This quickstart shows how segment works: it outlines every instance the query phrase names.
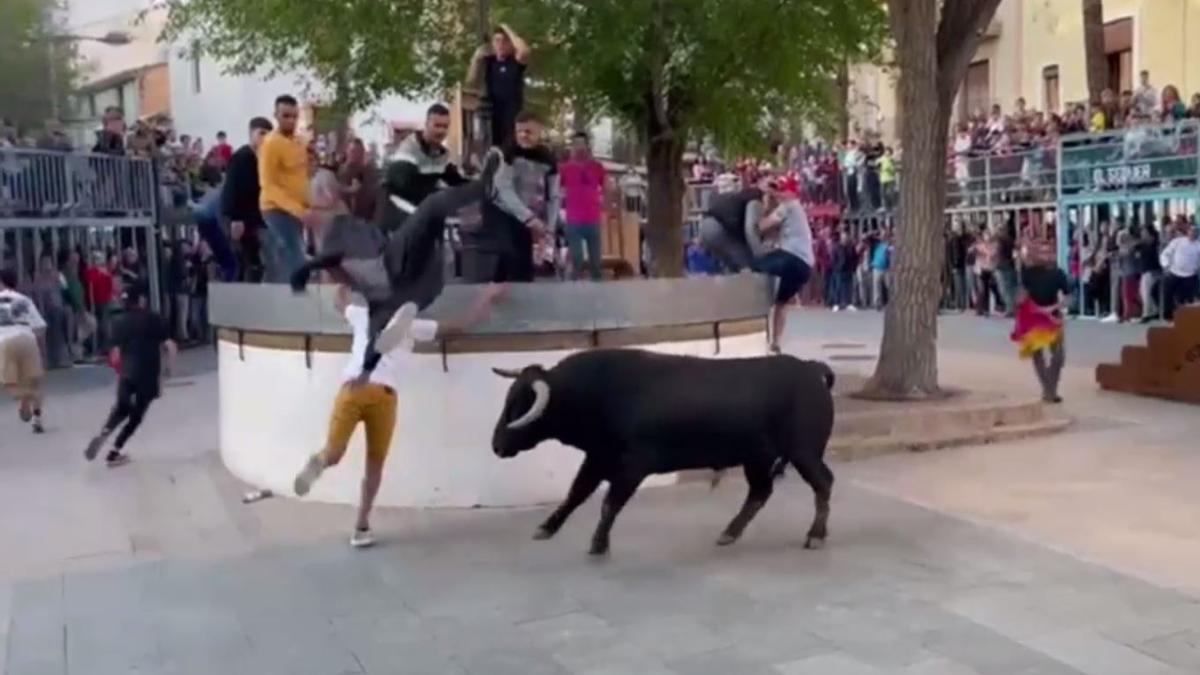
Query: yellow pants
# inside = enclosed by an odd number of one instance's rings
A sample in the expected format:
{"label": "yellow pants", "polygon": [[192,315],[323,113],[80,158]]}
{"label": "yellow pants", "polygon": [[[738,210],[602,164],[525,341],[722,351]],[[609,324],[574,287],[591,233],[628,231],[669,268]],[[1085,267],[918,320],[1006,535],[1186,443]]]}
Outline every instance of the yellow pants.
{"label": "yellow pants", "polygon": [[373,383],[369,383],[356,388],[344,385],[339,392],[333,406],[324,453],[324,458],[328,467],[340,462],[346,451],[350,439],[356,426],[361,422],[365,425],[368,468],[381,468],[387,456],[395,427],[398,403],[396,393],[391,387]]}

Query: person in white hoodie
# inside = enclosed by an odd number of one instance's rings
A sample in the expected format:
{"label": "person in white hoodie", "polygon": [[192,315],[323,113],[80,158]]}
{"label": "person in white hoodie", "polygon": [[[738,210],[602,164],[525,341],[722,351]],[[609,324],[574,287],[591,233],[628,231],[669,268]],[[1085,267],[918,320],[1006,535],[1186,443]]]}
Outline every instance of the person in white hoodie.
{"label": "person in white hoodie", "polygon": [[1163,318],[1169,321],[1173,319],[1177,307],[1193,303],[1197,298],[1200,282],[1200,245],[1196,226],[1184,226],[1161,253],[1165,302]]}
{"label": "person in white hoodie", "polygon": [[17,275],[11,269],[0,270],[0,382],[19,402],[19,416],[23,422],[31,422],[33,433],[43,433],[42,414],[42,398],[40,384],[45,372],[39,345],[39,339],[46,329],[46,323],[31,299],[16,291]]}

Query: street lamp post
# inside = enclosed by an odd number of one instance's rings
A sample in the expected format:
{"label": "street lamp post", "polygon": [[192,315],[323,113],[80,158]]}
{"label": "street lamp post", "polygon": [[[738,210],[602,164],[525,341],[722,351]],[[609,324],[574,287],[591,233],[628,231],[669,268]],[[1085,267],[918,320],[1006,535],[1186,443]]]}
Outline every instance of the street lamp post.
{"label": "street lamp post", "polygon": [[48,78],[47,82],[50,99],[51,116],[56,120],[60,118],[60,110],[57,86],[56,43],[92,41],[111,46],[120,46],[132,43],[132,37],[127,33],[120,31],[110,31],[101,36],[94,36],[63,34],[51,34],[40,39],[47,44]]}

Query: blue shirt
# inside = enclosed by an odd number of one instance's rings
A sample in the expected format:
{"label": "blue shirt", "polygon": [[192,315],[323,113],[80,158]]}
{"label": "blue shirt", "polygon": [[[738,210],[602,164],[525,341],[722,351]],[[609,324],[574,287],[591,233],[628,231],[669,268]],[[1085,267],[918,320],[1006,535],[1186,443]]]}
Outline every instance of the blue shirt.
{"label": "blue shirt", "polygon": [[891,247],[889,243],[885,242],[879,242],[872,251],[871,265],[872,269],[881,270],[888,270],[890,262],[890,251]]}

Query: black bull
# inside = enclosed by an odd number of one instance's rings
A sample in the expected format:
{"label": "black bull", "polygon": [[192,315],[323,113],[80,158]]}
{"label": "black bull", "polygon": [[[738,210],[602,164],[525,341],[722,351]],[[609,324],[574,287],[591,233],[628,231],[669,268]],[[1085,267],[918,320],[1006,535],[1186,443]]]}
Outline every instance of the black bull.
{"label": "black bull", "polygon": [[520,371],[495,370],[498,375],[514,379],[493,435],[493,451],[502,458],[512,457],[549,439],[583,450],[585,457],[564,502],[539,526],[534,539],[552,538],[569,516],[604,481],[610,483],[590,551],[594,556],[608,552],[610,531],[616,517],[646,476],[692,469],[721,469],[743,466],[749,490],[744,504],[716,541],[722,546],[735,542],[773,492],[772,471],[778,461],[792,464],[815,493],[815,516],[806,538],[805,548],[819,547],[826,538],[833,473],[822,459],[833,428],[832,371],[823,363],[785,356],[733,359],[709,359],[658,354],[634,349],[588,350],[568,357],[552,368],[529,366]]}

